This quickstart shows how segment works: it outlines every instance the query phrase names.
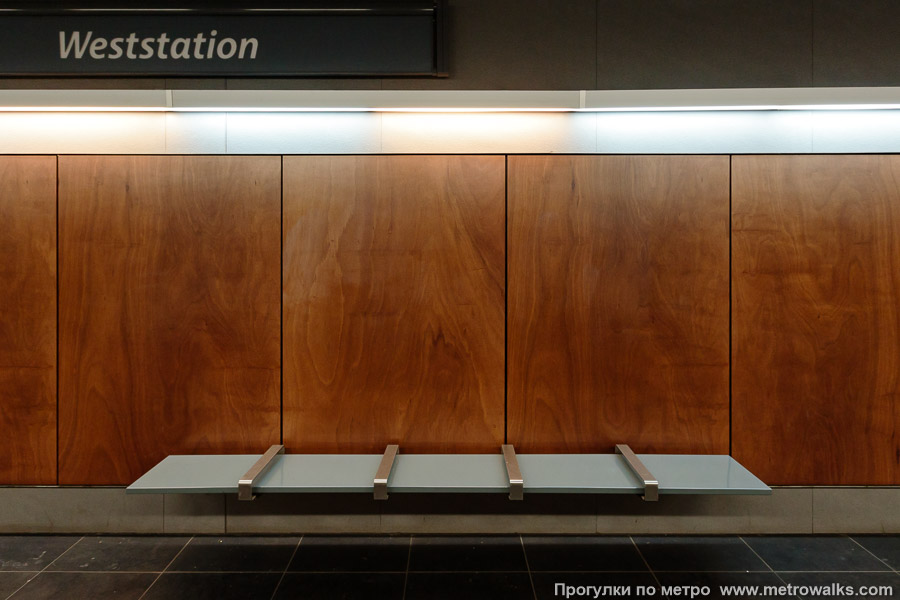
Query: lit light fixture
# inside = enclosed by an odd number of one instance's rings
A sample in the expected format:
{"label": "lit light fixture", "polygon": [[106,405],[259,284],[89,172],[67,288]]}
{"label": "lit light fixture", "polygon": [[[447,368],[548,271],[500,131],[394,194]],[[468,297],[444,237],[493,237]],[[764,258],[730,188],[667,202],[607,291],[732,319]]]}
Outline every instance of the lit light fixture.
{"label": "lit light fixture", "polygon": [[663,90],[501,91],[361,90],[0,90],[0,112],[313,112],[416,112],[435,113],[474,112],[628,112],[808,110],[881,110],[900,109],[900,87],[857,87],[853,88],[771,88]]}

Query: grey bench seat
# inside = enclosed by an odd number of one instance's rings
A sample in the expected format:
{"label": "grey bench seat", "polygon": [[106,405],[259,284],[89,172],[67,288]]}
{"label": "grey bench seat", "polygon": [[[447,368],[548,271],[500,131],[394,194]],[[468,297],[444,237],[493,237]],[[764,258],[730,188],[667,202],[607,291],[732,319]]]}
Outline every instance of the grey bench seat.
{"label": "grey bench seat", "polygon": [[[502,454],[399,454],[393,461],[387,479],[387,493],[510,493],[511,479]],[[623,494],[643,494],[646,485],[620,454],[517,454],[524,493]],[[373,479],[383,460],[383,455],[280,454],[272,457],[268,467],[252,484],[252,493],[373,493]],[[658,481],[658,494],[770,494],[771,489],[728,455],[666,455],[644,454],[637,457]],[[237,493],[239,480],[261,459],[258,455],[173,455],[166,458],[127,488],[127,493]]]}

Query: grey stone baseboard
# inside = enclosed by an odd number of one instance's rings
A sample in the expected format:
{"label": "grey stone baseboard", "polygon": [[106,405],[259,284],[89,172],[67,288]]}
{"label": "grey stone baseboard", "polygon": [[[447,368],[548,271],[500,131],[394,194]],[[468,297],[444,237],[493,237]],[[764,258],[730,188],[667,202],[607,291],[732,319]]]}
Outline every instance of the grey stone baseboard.
{"label": "grey stone baseboard", "polygon": [[500,495],[393,495],[389,500],[376,502],[370,495],[267,495],[250,502],[238,502],[236,497],[221,495],[126,495],[122,487],[4,487],[0,489],[0,533],[132,533],[141,534],[336,533],[408,533],[655,534],[900,533],[900,487],[775,487],[772,496],[663,496],[658,503],[646,503],[636,496],[534,495],[515,503]]}

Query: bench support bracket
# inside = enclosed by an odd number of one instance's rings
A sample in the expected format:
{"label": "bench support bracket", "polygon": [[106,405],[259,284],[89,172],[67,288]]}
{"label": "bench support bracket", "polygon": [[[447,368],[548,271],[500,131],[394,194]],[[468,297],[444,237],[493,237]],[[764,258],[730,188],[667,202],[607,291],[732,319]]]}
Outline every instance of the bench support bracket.
{"label": "bench support bracket", "polygon": [[659,497],[659,482],[655,477],[638,458],[628,445],[624,444],[616,444],[615,449],[617,454],[621,454],[625,460],[628,466],[638,478],[642,480],[644,487],[644,493],[642,497],[645,501],[658,501]]}
{"label": "bench support bracket", "polygon": [[501,446],[509,483],[509,500],[523,500],[524,482],[519,466],[513,445],[505,444]]}
{"label": "bench support bracket", "polygon": [[272,445],[243,476],[239,479],[238,486],[238,500],[243,501],[250,501],[254,499],[253,488],[258,481],[268,470],[274,463],[277,456],[283,454],[285,449],[283,445]]}
{"label": "bench support bracket", "polygon": [[400,447],[396,444],[392,444],[387,446],[374,478],[374,500],[388,500],[387,486],[394,463]]}

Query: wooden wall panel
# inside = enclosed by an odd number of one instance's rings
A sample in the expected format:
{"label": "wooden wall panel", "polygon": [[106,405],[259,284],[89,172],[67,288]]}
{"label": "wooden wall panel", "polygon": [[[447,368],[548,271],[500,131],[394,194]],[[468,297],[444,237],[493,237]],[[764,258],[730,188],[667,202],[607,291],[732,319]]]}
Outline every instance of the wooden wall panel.
{"label": "wooden wall panel", "polygon": [[841,484],[900,484],[900,156],[735,156],[733,170],[733,455],[769,484]]}
{"label": "wooden wall panel", "polygon": [[0,484],[56,484],[56,157],[1,156],[0,161],[0,429],[3,433],[3,448],[0,452]]}
{"label": "wooden wall panel", "polygon": [[497,452],[504,437],[504,157],[454,156],[370,156],[362,157],[284,157],[284,438],[289,450],[315,452],[382,452],[387,443],[399,443],[403,452]]}
{"label": "wooden wall panel", "polygon": [[59,158],[60,257],[60,482],[64,484],[128,484],[168,454],[261,452],[280,438],[279,360],[280,164],[279,157],[71,156]]}
{"label": "wooden wall panel", "polygon": [[729,291],[729,157],[718,156],[514,156],[509,158],[509,203],[508,424],[509,440],[521,452],[611,452],[615,443],[628,443],[638,452],[698,453],[729,453],[728,337]]}

